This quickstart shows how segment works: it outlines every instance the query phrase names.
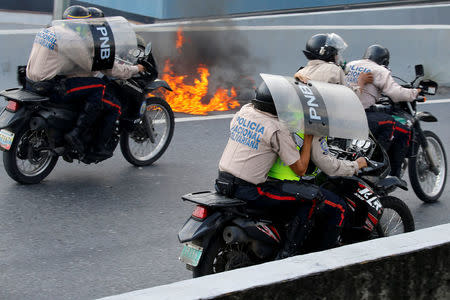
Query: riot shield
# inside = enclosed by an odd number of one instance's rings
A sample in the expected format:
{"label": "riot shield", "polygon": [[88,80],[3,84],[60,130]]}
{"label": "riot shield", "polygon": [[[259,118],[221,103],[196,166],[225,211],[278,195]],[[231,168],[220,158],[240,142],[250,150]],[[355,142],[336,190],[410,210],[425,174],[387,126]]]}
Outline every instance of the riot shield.
{"label": "riot shield", "polygon": [[359,139],[367,139],[369,130],[366,115],[363,107],[358,97],[352,90],[345,86],[315,81],[310,81],[306,84],[297,81],[293,78],[285,76],[268,74],[260,74],[270,90],[277,111],[278,117],[281,121],[285,122],[291,132],[303,131],[307,134],[318,136],[329,136],[338,138]]}
{"label": "riot shield", "polygon": [[61,67],[60,75],[66,75],[111,69],[117,60],[126,61],[133,65],[136,61],[136,57],[130,55],[137,46],[137,41],[135,33],[128,21],[122,17],[109,17],[105,18],[55,20],[51,23],[56,35],[56,42],[58,54],[58,61]]}

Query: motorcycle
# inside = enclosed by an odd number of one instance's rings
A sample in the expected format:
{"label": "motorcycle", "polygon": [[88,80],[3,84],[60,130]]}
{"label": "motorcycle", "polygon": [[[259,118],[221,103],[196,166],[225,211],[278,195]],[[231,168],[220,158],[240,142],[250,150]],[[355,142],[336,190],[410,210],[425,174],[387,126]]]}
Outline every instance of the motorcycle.
{"label": "motorcycle", "polygon": [[440,139],[434,132],[422,129],[421,122],[438,122],[437,118],[428,112],[422,112],[417,110],[417,103],[425,102],[423,95],[435,95],[438,87],[436,82],[429,80],[423,80],[416,84],[417,80],[424,76],[424,70],[422,65],[415,65],[416,78],[410,83],[398,77],[393,77],[405,83],[401,86],[408,88],[421,88],[421,96],[416,99],[412,102],[401,102],[395,103],[387,96],[383,96],[376,108],[377,110],[387,112],[392,115],[396,121],[408,126],[411,131],[411,140],[407,155],[402,166],[401,178],[405,173],[407,168],[411,185],[418,198],[425,202],[431,203],[437,201],[443,192],[445,187],[447,174],[447,163],[446,152]]}
{"label": "motorcycle", "polygon": [[[183,244],[180,259],[193,274],[193,278],[275,260],[285,240],[291,219],[281,218],[266,211],[257,210],[248,208],[245,201],[230,198],[212,191],[205,191],[183,195],[182,199],[196,204],[195,210],[178,233],[179,242]],[[326,188],[334,191],[344,198],[350,211],[342,232],[341,243],[346,244],[412,231],[415,229],[412,215],[408,207],[402,200],[388,195],[388,191],[394,186],[406,188],[403,182],[396,177],[387,176],[390,170],[386,152],[379,147],[382,154],[375,155],[379,161],[368,160],[369,167],[353,177],[345,177],[328,178],[325,184]],[[300,253],[306,253],[314,251],[314,233],[317,228],[315,222],[318,214],[314,214],[311,232],[305,242],[301,247]],[[360,155],[340,149],[340,156],[354,159]],[[374,144],[365,146],[365,150],[370,149],[373,154]]]}
{"label": "motorcycle", "polygon": [[[92,163],[97,163],[105,159],[97,156],[91,151],[96,139],[96,135],[101,124],[94,126],[83,136],[85,153],[79,153],[67,146],[63,136],[74,127],[78,114],[79,108],[69,104],[63,105],[50,102],[48,97],[41,96],[23,88],[12,88],[0,92],[7,102],[0,114],[0,148],[3,152],[3,159],[4,167],[8,175],[17,182],[24,184],[35,184],[40,182],[50,174],[61,155],[67,161],[79,160],[87,164]],[[172,138],[174,130],[174,114],[169,104],[162,98],[150,96],[151,91],[162,88],[172,91],[170,87],[165,81],[158,79],[158,69],[152,53],[151,42],[144,49],[136,48],[131,54],[137,58],[137,62],[145,67],[146,71],[126,80],[108,79],[108,85],[122,104],[122,112],[115,126],[113,135],[108,144],[109,149],[114,150],[120,142],[121,151],[126,160],[136,166],[145,166],[150,165],[160,158],[167,148]],[[19,68],[19,82],[25,82],[24,68]]]}

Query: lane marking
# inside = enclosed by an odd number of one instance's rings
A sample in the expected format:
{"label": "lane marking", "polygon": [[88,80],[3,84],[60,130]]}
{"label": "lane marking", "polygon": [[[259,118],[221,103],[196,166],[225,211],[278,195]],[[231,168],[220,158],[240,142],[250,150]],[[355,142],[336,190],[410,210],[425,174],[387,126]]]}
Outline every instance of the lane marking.
{"label": "lane marking", "polygon": [[179,118],[175,118],[175,122],[178,123],[182,122],[201,121],[207,120],[222,119],[226,119],[233,118],[234,114],[222,114],[224,115],[205,116],[186,117]]}
{"label": "lane marking", "polygon": [[[372,30],[428,30],[432,29],[443,30],[450,30],[450,25],[280,25],[268,26],[264,25],[260,26],[256,25],[244,26],[206,26],[202,25],[196,26],[189,25],[187,26],[183,26],[183,31],[241,31],[245,30],[250,31],[274,31],[305,30]],[[151,25],[142,25],[142,27],[136,27],[136,31],[141,32],[174,32],[178,31],[178,26],[162,26],[158,24],[157,26]]]}
{"label": "lane marking", "polygon": [[440,99],[436,100],[427,100],[427,101],[423,103],[418,103],[422,105],[429,104],[433,104],[446,103],[450,103],[450,99]]}
{"label": "lane marking", "polygon": [[[199,121],[211,120],[220,119],[229,119],[233,118],[234,114],[221,114],[223,115],[205,116],[184,117],[181,117],[175,118],[175,122],[178,123],[186,122]],[[433,104],[450,103],[450,99],[439,99],[437,100],[427,100],[429,101],[422,103],[418,103],[422,105],[429,104]]]}

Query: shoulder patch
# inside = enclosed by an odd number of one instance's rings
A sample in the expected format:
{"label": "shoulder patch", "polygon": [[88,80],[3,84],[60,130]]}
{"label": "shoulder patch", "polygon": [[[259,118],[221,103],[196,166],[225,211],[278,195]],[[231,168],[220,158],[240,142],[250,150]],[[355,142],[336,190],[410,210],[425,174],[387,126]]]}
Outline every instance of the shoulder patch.
{"label": "shoulder patch", "polygon": [[322,150],[324,155],[327,155],[329,153],[329,149],[326,138],[323,137],[319,139],[320,143],[320,146]]}

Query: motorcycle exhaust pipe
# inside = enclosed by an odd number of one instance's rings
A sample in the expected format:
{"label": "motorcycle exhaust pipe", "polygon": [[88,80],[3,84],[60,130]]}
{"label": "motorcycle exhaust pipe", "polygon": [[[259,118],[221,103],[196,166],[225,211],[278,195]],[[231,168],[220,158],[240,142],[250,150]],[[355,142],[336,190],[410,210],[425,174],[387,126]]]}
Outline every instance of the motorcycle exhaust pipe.
{"label": "motorcycle exhaust pipe", "polygon": [[33,117],[32,119],[31,117],[30,123],[29,125],[31,130],[39,130],[48,128],[46,120],[40,117]]}
{"label": "motorcycle exhaust pipe", "polygon": [[248,237],[246,233],[240,228],[235,226],[228,226],[224,228],[223,234],[223,238],[227,244],[232,243],[240,242],[244,242],[248,241]]}

